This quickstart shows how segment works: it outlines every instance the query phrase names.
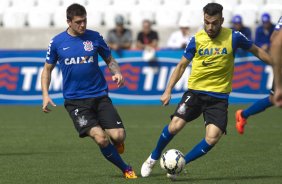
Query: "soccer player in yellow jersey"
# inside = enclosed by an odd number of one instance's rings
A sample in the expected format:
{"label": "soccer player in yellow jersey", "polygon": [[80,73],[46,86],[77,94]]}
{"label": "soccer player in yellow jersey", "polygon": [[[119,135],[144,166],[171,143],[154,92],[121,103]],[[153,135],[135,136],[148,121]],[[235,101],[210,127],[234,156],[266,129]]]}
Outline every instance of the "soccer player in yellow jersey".
{"label": "soccer player in yellow jersey", "polygon": [[266,52],[256,46],[241,33],[222,27],[224,19],[222,16],[223,7],[219,4],[215,3],[209,3],[203,8],[204,16],[204,29],[195,34],[188,43],[181,59],[174,71],[170,79],[166,89],[161,98],[163,105],[168,105],[171,98],[171,92],[174,86],[181,77],[189,63],[192,61],[192,67],[191,74],[188,81],[188,91],[185,92],[173,115],[169,125],[165,126],[160,136],[156,146],[148,158],[143,164],[141,170],[141,175],[146,178],[151,174],[153,166],[160,157],[162,152],[166,146],[172,139],[187,123],[197,118],[202,114],[204,119],[206,132],[205,137],[189,152],[185,156],[186,164],[204,155],[210,151],[220,139],[225,132],[226,134],[228,106],[228,98],[231,91],[234,63],[235,50],[239,47],[252,53],[260,59],[269,64],[271,63],[271,58]]}

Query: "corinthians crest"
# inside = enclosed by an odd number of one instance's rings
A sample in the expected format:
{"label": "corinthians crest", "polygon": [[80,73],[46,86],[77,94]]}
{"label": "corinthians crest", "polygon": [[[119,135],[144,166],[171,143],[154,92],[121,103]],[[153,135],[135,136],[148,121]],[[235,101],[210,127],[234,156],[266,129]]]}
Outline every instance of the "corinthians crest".
{"label": "corinthians crest", "polygon": [[86,120],[84,116],[81,117],[78,117],[77,122],[79,123],[80,127],[86,126],[88,122],[87,118]]}
{"label": "corinthians crest", "polygon": [[179,114],[183,114],[182,115],[186,113],[187,105],[186,107],[185,103],[184,103],[180,105],[177,111]]}
{"label": "corinthians crest", "polygon": [[87,40],[88,41],[85,41],[83,42],[85,51],[92,51],[93,50],[93,46],[92,42]]}

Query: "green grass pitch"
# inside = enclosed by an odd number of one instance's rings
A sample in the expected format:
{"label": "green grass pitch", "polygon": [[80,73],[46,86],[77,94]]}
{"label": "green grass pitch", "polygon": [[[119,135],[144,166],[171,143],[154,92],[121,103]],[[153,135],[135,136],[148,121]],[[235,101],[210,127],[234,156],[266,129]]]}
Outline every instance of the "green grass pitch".
{"label": "green grass pitch", "polygon": [[[0,184],[103,184],[108,183],[119,184],[124,183],[149,184],[157,184],[171,183],[157,164],[150,178],[139,178],[135,180],[125,180],[120,171],[104,159],[95,143],[89,138],[79,139],[67,112],[62,106],[57,107],[49,114],[42,113],[40,106],[0,106]],[[228,133],[210,153],[186,166],[185,171],[181,173],[176,182],[193,184],[208,183],[221,183],[260,184],[264,183],[271,184],[282,183],[282,110],[277,108],[271,108],[260,114],[250,118],[243,136],[238,134],[235,130],[235,124],[234,113],[236,109],[247,106],[231,105],[229,109],[229,116]],[[158,106],[117,106],[118,110],[124,122],[127,131],[126,150],[122,157],[131,164],[139,177],[141,164],[147,157],[155,144],[164,125],[169,122],[169,116],[174,110],[175,106],[164,107]],[[166,149],[175,148],[187,153],[192,147],[204,137],[204,129],[203,118],[201,117],[185,127],[173,140]]]}

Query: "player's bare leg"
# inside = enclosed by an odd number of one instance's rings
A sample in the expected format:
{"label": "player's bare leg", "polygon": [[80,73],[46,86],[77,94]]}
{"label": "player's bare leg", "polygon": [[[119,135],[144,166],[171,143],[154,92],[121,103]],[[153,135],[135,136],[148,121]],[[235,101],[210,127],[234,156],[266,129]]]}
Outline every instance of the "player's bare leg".
{"label": "player's bare leg", "polygon": [[174,116],[168,128],[169,128],[169,132],[174,135],[175,135],[186,125],[186,121],[181,118],[180,118],[176,116]]}
{"label": "player's bare leg", "polygon": [[[100,126],[96,126],[96,127],[91,128],[88,134],[97,144],[99,146],[102,153],[106,159],[118,167],[123,173],[126,179],[133,179],[137,178],[137,177],[131,167],[124,162],[120,156],[116,149],[111,143],[106,133]],[[121,138],[123,141],[124,137],[125,136],[117,136],[117,138]],[[115,135],[119,135],[119,133],[118,133]]]}
{"label": "player's bare leg", "polygon": [[215,145],[220,139],[223,133],[222,133],[221,129],[214,125],[214,124],[210,124],[206,126],[206,134],[205,138],[207,143],[211,145]]}
{"label": "player's bare leg", "polygon": [[126,135],[125,130],[122,128],[117,128],[115,129],[107,129],[105,130],[106,132],[109,136],[112,142],[116,148],[119,154],[120,154],[124,153],[125,147],[124,143]]}
{"label": "player's bare leg", "polygon": [[208,124],[206,127],[206,133],[205,138],[200,141],[190,152],[185,155],[185,160],[187,165],[188,164],[193,161],[208,153],[213,147],[220,139],[223,133],[222,133],[221,129],[216,126],[213,124]]}
{"label": "player's bare leg", "polygon": [[141,168],[141,176],[143,177],[147,177],[151,174],[152,170],[155,165],[157,161],[160,157],[163,150],[173,137],[175,135],[185,126],[186,122],[182,119],[176,116],[175,115],[169,125],[164,128],[159,139],[155,149],[154,149],[152,153],[146,160],[143,164]]}
{"label": "player's bare leg", "polygon": [[102,148],[106,147],[109,143],[109,141],[106,134],[105,133],[102,129],[101,127],[97,126],[92,128],[91,128],[88,134],[97,144],[98,146]]}

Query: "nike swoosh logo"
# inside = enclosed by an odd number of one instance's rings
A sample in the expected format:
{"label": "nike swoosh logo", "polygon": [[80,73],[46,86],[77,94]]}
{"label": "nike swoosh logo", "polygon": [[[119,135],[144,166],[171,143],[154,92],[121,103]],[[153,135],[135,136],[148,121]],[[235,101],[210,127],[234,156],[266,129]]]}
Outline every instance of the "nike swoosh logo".
{"label": "nike swoosh logo", "polygon": [[66,50],[70,48],[71,47],[67,47],[63,48],[63,50]]}
{"label": "nike swoosh logo", "polygon": [[112,156],[112,152],[110,155],[106,155],[107,159],[108,158]]}
{"label": "nike swoosh logo", "polygon": [[203,67],[204,66],[208,66],[214,63],[215,62],[206,62],[204,59],[202,62]]}
{"label": "nike swoosh logo", "polygon": [[117,124],[121,124],[122,122],[117,121]]}

